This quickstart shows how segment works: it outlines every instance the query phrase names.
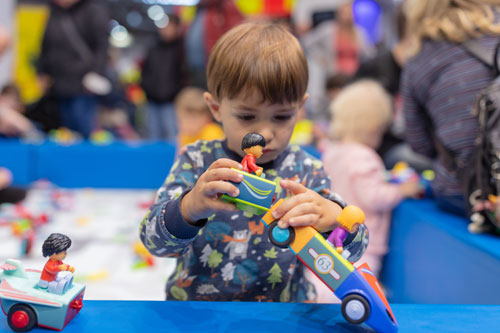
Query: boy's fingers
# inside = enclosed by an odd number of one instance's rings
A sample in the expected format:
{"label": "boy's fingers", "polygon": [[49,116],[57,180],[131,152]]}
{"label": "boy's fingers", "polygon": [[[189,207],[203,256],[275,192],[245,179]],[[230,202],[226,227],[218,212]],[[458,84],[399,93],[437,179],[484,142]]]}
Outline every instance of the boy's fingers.
{"label": "boy's fingers", "polygon": [[205,180],[206,182],[210,182],[222,180],[227,180],[235,182],[240,182],[243,180],[243,176],[241,174],[234,170],[232,170],[228,168],[219,168],[208,171],[207,172]]}
{"label": "boy's fingers", "polygon": [[207,185],[204,191],[205,195],[209,197],[214,197],[215,195],[222,194],[226,194],[235,197],[239,195],[239,191],[237,187],[230,183],[225,181],[214,181],[207,184]]}
{"label": "boy's fingers", "polygon": [[220,168],[233,168],[240,169],[241,171],[242,167],[241,164],[233,160],[226,158],[220,158],[211,164],[207,170],[215,169]]}
{"label": "boy's fingers", "polygon": [[298,216],[290,219],[289,224],[290,225],[294,227],[305,226],[310,225],[317,221],[319,215],[315,214],[307,214],[305,215]]}
{"label": "boy's fingers", "polygon": [[303,195],[295,195],[286,199],[273,211],[272,216],[276,219],[284,217],[283,216],[283,215],[287,214],[292,210],[298,207],[303,204],[308,204],[311,202],[307,200],[307,196]]}
{"label": "boy's fingers", "polygon": [[299,217],[306,216],[311,214],[315,215],[319,215],[318,207],[314,204],[309,202],[304,202],[297,205],[291,205],[290,210],[286,211],[283,216],[279,219],[295,227],[295,223]]}
{"label": "boy's fingers", "polygon": [[211,208],[216,211],[238,211],[238,210],[235,205],[231,203],[227,203],[220,200],[214,200],[211,204]]}
{"label": "boy's fingers", "polygon": [[294,195],[306,192],[307,190],[307,188],[301,184],[297,182],[289,180],[281,180],[280,183],[281,187],[286,189],[292,192],[293,196]]}

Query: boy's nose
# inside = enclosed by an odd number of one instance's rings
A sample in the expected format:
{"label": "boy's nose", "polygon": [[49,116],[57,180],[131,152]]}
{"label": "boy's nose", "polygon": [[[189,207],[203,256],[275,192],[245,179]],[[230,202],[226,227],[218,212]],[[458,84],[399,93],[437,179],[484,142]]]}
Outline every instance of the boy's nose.
{"label": "boy's nose", "polygon": [[260,132],[259,133],[263,136],[266,141],[266,146],[272,141],[274,137],[274,133],[272,129],[270,128],[262,128]]}

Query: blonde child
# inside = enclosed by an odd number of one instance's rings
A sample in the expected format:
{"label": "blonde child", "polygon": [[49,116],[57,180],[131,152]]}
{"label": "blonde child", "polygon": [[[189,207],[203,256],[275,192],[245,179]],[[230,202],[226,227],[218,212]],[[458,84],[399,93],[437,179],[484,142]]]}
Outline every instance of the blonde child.
{"label": "blonde child", "polygon": [[266,172],[266,178],[279,183],[275,200],[288,197],[272,214],[279,221],[281,227],[311,225],[321,232],[331,231],[336,225],[335,221],[341,210],[336,197],[329,193],[330,183],[321,163],[296,146],[288,146],[299,109],[307,99],[308,72],[306,59],[298,41],[282,26],[264,23],[246,23],[232,29],[222,36],[213,48],[207,67],[208,91],[203,96],[215,119],[221,123],[226,137],[224,141],[199,141],[182,149],[163,186],[159,189],[156,201],[141,224],[140,236],[147,249],[155,256],[177,256],[178,260],[176,271],[168,280],[166,288],[166,300],[255,301],[303,301],[314,298],[314,288],[304,278],[305,268],[292,252],[274,247],[269,240],[264,226],[260,221],[261,217],[237,210],[234,205],[218,200],[221,194],[238,195],[237,188],[229,182],[241,182],[242,176],[230,168],[243,169],[239,162],[246,155],[241,149],[242,140],[246,133],[259,133],[267,140],[262,156],[255,161]]}
{"label": "blonde child", "polygon": [[195,87],[187,87],[180,91],[175,100],[175,104],[178,126],[178,143],[180,147],[196,142],[198,140],[207,140],[224,139],[224,133],[219,125],[214,122],[210,110],[204,100],[203,93],[204,91]]}
{"label": "blonde child", "polygon": [[[365,223],[370,233],[370,241],[366,251],[358,263],[367,262],[377,276],[380,272],[383,257],[387,251],[388,236],[389,232],[391,211],[402,199],[410,197],[417,197],[421,190],[417,181],[412,181],[400,184],[391,184],[386,181],[384,164],[375,150],[380,144],[384,132],[391,121],[392,109],[391,99],[380,84],[372,80],[361,80],[342,89],[330,107],[332,116],[330,127],[331,133],[335,141],[328,147],[323,155],[325,170],[335,181],[332,185],[332,189],[339,193],[346,201],[361,208],[366,216]],[[319,302],[335,302],[337,298],[330,292],[320,292]],[[318,281],[311,279],[319,289],[323,285]]]}

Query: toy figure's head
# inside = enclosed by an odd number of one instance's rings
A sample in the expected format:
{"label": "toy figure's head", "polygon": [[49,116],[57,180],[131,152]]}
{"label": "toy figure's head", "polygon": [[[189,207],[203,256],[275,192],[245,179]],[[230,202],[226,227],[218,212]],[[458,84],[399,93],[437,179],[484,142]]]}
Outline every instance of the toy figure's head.
{"label": "toy figure's head", "polygon": [[261,135],[257,133],[248,133],[243,137],[241,148],[245,153],[253,155],[258,159],[262,156],[262,149],[266,146],[266,142],[264,137]]}
{"label": "toy figure's head", "polygon": [[42,248],[42,252],[44,257],[48,256],[53,260],[62,260],[66,257],[66,253],[67,249],[71,246],[71,240],[68,236],[58,233],[52,233],[44,242]]}
{"label": "toy figure's head", "polygon": [[356,231],[359,225],[363,224],[365,220],[365,216],[363,212],[359,207],[352,205],[347,205],[337,217],[337,221],[343,229],[347,230],[350,234]]}

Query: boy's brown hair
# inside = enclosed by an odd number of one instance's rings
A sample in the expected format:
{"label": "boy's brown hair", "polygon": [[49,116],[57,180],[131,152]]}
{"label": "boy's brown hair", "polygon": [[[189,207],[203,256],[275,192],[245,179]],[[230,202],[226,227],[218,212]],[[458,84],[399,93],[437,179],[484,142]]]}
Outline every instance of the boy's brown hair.
{"label": "boy's brown hair", "polygon": [[308,69],[305,55],[297,39],[281,25],[269,23],[244,23],[226,32],[217,42],[212,50],[207,67],[207,81],[208,89],[215,99],[220,101],[224,98],[233,99],[243,93],[246,98],[254,89],[262,95],[262,102],[266,101],[272,104],[291,103],[301,101],[306,92],[308,81]]}

